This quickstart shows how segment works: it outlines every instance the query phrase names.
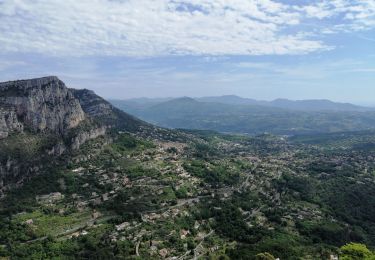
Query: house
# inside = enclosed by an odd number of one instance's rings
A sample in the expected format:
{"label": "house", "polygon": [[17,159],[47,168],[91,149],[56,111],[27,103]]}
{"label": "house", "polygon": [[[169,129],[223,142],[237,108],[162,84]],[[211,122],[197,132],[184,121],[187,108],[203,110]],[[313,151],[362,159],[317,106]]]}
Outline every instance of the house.
{"label": "house", "polygon": [[109,199],[109,194],[107,193],[103,194],[102,195],[102,200],[104,201],[108,201]]}
{"label": "house", "polygon": [[44,203],[50,203],[50,204],[63,199],[64,197],[64,195],[59,192],[55,192],[45,195],[40,195],[36,196],[36,200],[39,202]]}
{"label": "house", "polygon": [[180,238],[182,239],[186,239],[187,236],[190,232],[187,230],[182,229],[180,232]]}
{"label": "house", "polygon": [[30,225],[34,224],[33,223],[33,219],[29,219],[25,221],[25,224]]}
{"label": "house", "polygon": [[159,250],[159,255],[163,258],[165,258],[168,254],[169,253],[167,249],[166,248],[162,248],[164,249]]}
{"label": "house", "polygon": [[116,225],[116,229],[117,231],[121,231],[125,229],[130,226],[130,223],[129,222],[125,222],[123,223],[122,223],[118,225]]}

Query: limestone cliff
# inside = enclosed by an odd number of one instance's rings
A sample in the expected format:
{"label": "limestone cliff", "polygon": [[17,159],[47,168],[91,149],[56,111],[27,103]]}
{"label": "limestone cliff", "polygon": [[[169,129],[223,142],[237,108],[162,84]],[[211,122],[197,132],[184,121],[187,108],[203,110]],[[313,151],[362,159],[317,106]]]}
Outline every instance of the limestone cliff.
{"label": "limestone cliff", "polygon": [[149,126],[148,124],[118,109],[114,107],[108,102],[94,93],[93,91],[85,89],[79,90],[72,89],[74,96],[79,100],[80,104],[86,115],[107,126],[117,127],[127,131],[136,131],[143,127]]}
{"label": "limestone cliff", "polygon": [[61,80],[56,77],[52,76],[37,79],[13,81],[0,83],[0,138],[8,135],[10,131],[19,130],[22,128],[28,128],[34,131],[51,131],[57,133],[62,133],[67,129],[74,128],[85,119],[85,114],[81,107],[79,102]]}
{"label": "limestone cliff", "polygon": [[21,185],[25,179],[33,177],[53,162],[56,157],[65,154],[65,158],[69,158],[69,154],[89,140],[106,135],[109,129],[116,128],[123,130],[137,129],[143,122],[115,108],[109,103],[90,90],[76,90],[67,88],[65,84],[55,76],[34,79],[13,81],[0,83],[0,194],[14,185]]}
{"label": "limestone cliff", "polygon": [[15,109],[10,107],[0,107],[0,139],[5,138],[7,137],[10,132],[22,132],[23,130],[23,125],[18,119],[17,114]]}
{"label": "limestone cliff", "polygon": [[92,117],[107,117],[112,115],[113,113],[113,106],[102,98],[96,95],[93,91],[85,89],[80,90],[72,89],[71,90],[73,94],[79,101],[81,106],[85,113]]}

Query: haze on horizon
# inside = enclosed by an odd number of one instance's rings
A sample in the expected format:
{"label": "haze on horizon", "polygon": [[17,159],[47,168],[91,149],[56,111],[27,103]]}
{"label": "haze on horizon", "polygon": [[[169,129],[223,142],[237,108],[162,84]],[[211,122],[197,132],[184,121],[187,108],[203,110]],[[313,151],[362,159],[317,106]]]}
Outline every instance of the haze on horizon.
{"label": "haze on horizon", "polygon": [[69,87],[91,89],[103,97],[115,99],[126,99],[138,97],[190,97],[232,95],[263,100],[282,98],[295,99],[327,99],[364,105],[375,105],[375,0],[322,0],[318,1],[296,0],[235,0],[231,1],[211,0],[158,0],[154,1],[138,0],[34,0],[1,0],[0,5],[0,81],[4,81],[51,75],[56,75],[67,83]]}

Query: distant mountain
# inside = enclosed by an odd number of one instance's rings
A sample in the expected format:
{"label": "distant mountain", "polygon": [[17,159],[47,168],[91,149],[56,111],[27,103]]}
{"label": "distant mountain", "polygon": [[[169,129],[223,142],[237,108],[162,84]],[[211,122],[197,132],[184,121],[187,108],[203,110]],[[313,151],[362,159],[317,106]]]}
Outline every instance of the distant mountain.
{"label": "distant mountain", "polygon": [[196,98],[196,100],[203,102],[210,102],[227,104],[238,105],[260,105],[268,103],[265,101],[259,101],[254,99],[244,98],[234,95],[225,95],[223,96],[218,96],[206,97]]}
{"label": "distant mountain", "polygon": [[226,96],[211,97],[207,97],[197,98],[197,100],[204,102],[211,102],[228,104],[237,105],[253,105],[274,107],[293,110],[312,111],[368,111],[375,110],[372,108],[364,107],[355,105],[348,103],[343,103],[335,102],[328,100],[298,100],[278,99],[271,101],[261,101],[253,99],[245,98],[233,95],[224,95]]}
{"label": "distant mountain", "polygon": [[280,99],[268,102],[242,98],[235,96],[220,96],[222,97],[190,98],[186,97],[150,104],[144,104],[137,107],[133,106],[127,101],[117,101],[115,105],[144,120],[163,127],[208,130],[213,130],[223,132],[257,134],[265,132],[290,135],[301,134],[364,130],[375,128],[375,112],[368,108],[356,106],[351,104],[337,103],[326,100],[317,100],[293,101]]}
{"label": "distant mountain", "polygon": [[268,103],[269,106],[282,108],[287,109],[295,110],[312,111],[370,111],[375,109],[355,105],[348,103],[343,103],[333,102],[329,100],[300,100],[294,101],[286,99],[277,99]]}
{"label": "distant mountain", "polygon": [[[244,98],[234,95],[224,95],[222,96],[199,97],[197,98],[192,98],[197,101],[211,103],[217,103],[233,105],[245,105],[262,106],[280,108],[301,111],[355,111],[359,112],[368,111],[375,111],[375,108],[360,106],[349,103],[341,103],[323,99],[321,100],[300,100],[278,99],[272,101],[256,100],[257,99]],[[110,100],[113,104],[119,107],[124,107],[136,110],[173,100],[173,98],[136,98],[138,99],[120,100]]]}
{"label": "distant mountain", "polygon": [[121,108],[123,110],[127,111],[131,111],[148,107],[161,103],[174,99],[175,98],[133,98],[135,99],[130,99],[125,102],[123,101],[125,100],[119,100],[113,99],[115,100],[110,100],[111,103],[117,107]]}
{"label": "distant mountain", "polygon": [[164,102],[159,102],[159,104],[167,104],[172,105],[177,104],[175,105],[186,104],[197,104],[198,102],[198,101],[190,97],[181,97],[179,98],[171,99],[167,100]]}

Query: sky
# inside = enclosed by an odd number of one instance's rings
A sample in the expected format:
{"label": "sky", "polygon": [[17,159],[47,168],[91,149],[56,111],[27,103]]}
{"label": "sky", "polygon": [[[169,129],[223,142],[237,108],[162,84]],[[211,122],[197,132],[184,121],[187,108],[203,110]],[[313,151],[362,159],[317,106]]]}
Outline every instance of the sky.
{"label": "sky", "polygon": [[365,105],[375,105],[375,0],[157,0],[0,0],[0,81],[4,81],[56,75],[70,87],[91,89],[105,98],[124,99],[139,97],[161,97],[237,95],[244,97],[266,100],[279,98],[300,99],[328,99]]}

